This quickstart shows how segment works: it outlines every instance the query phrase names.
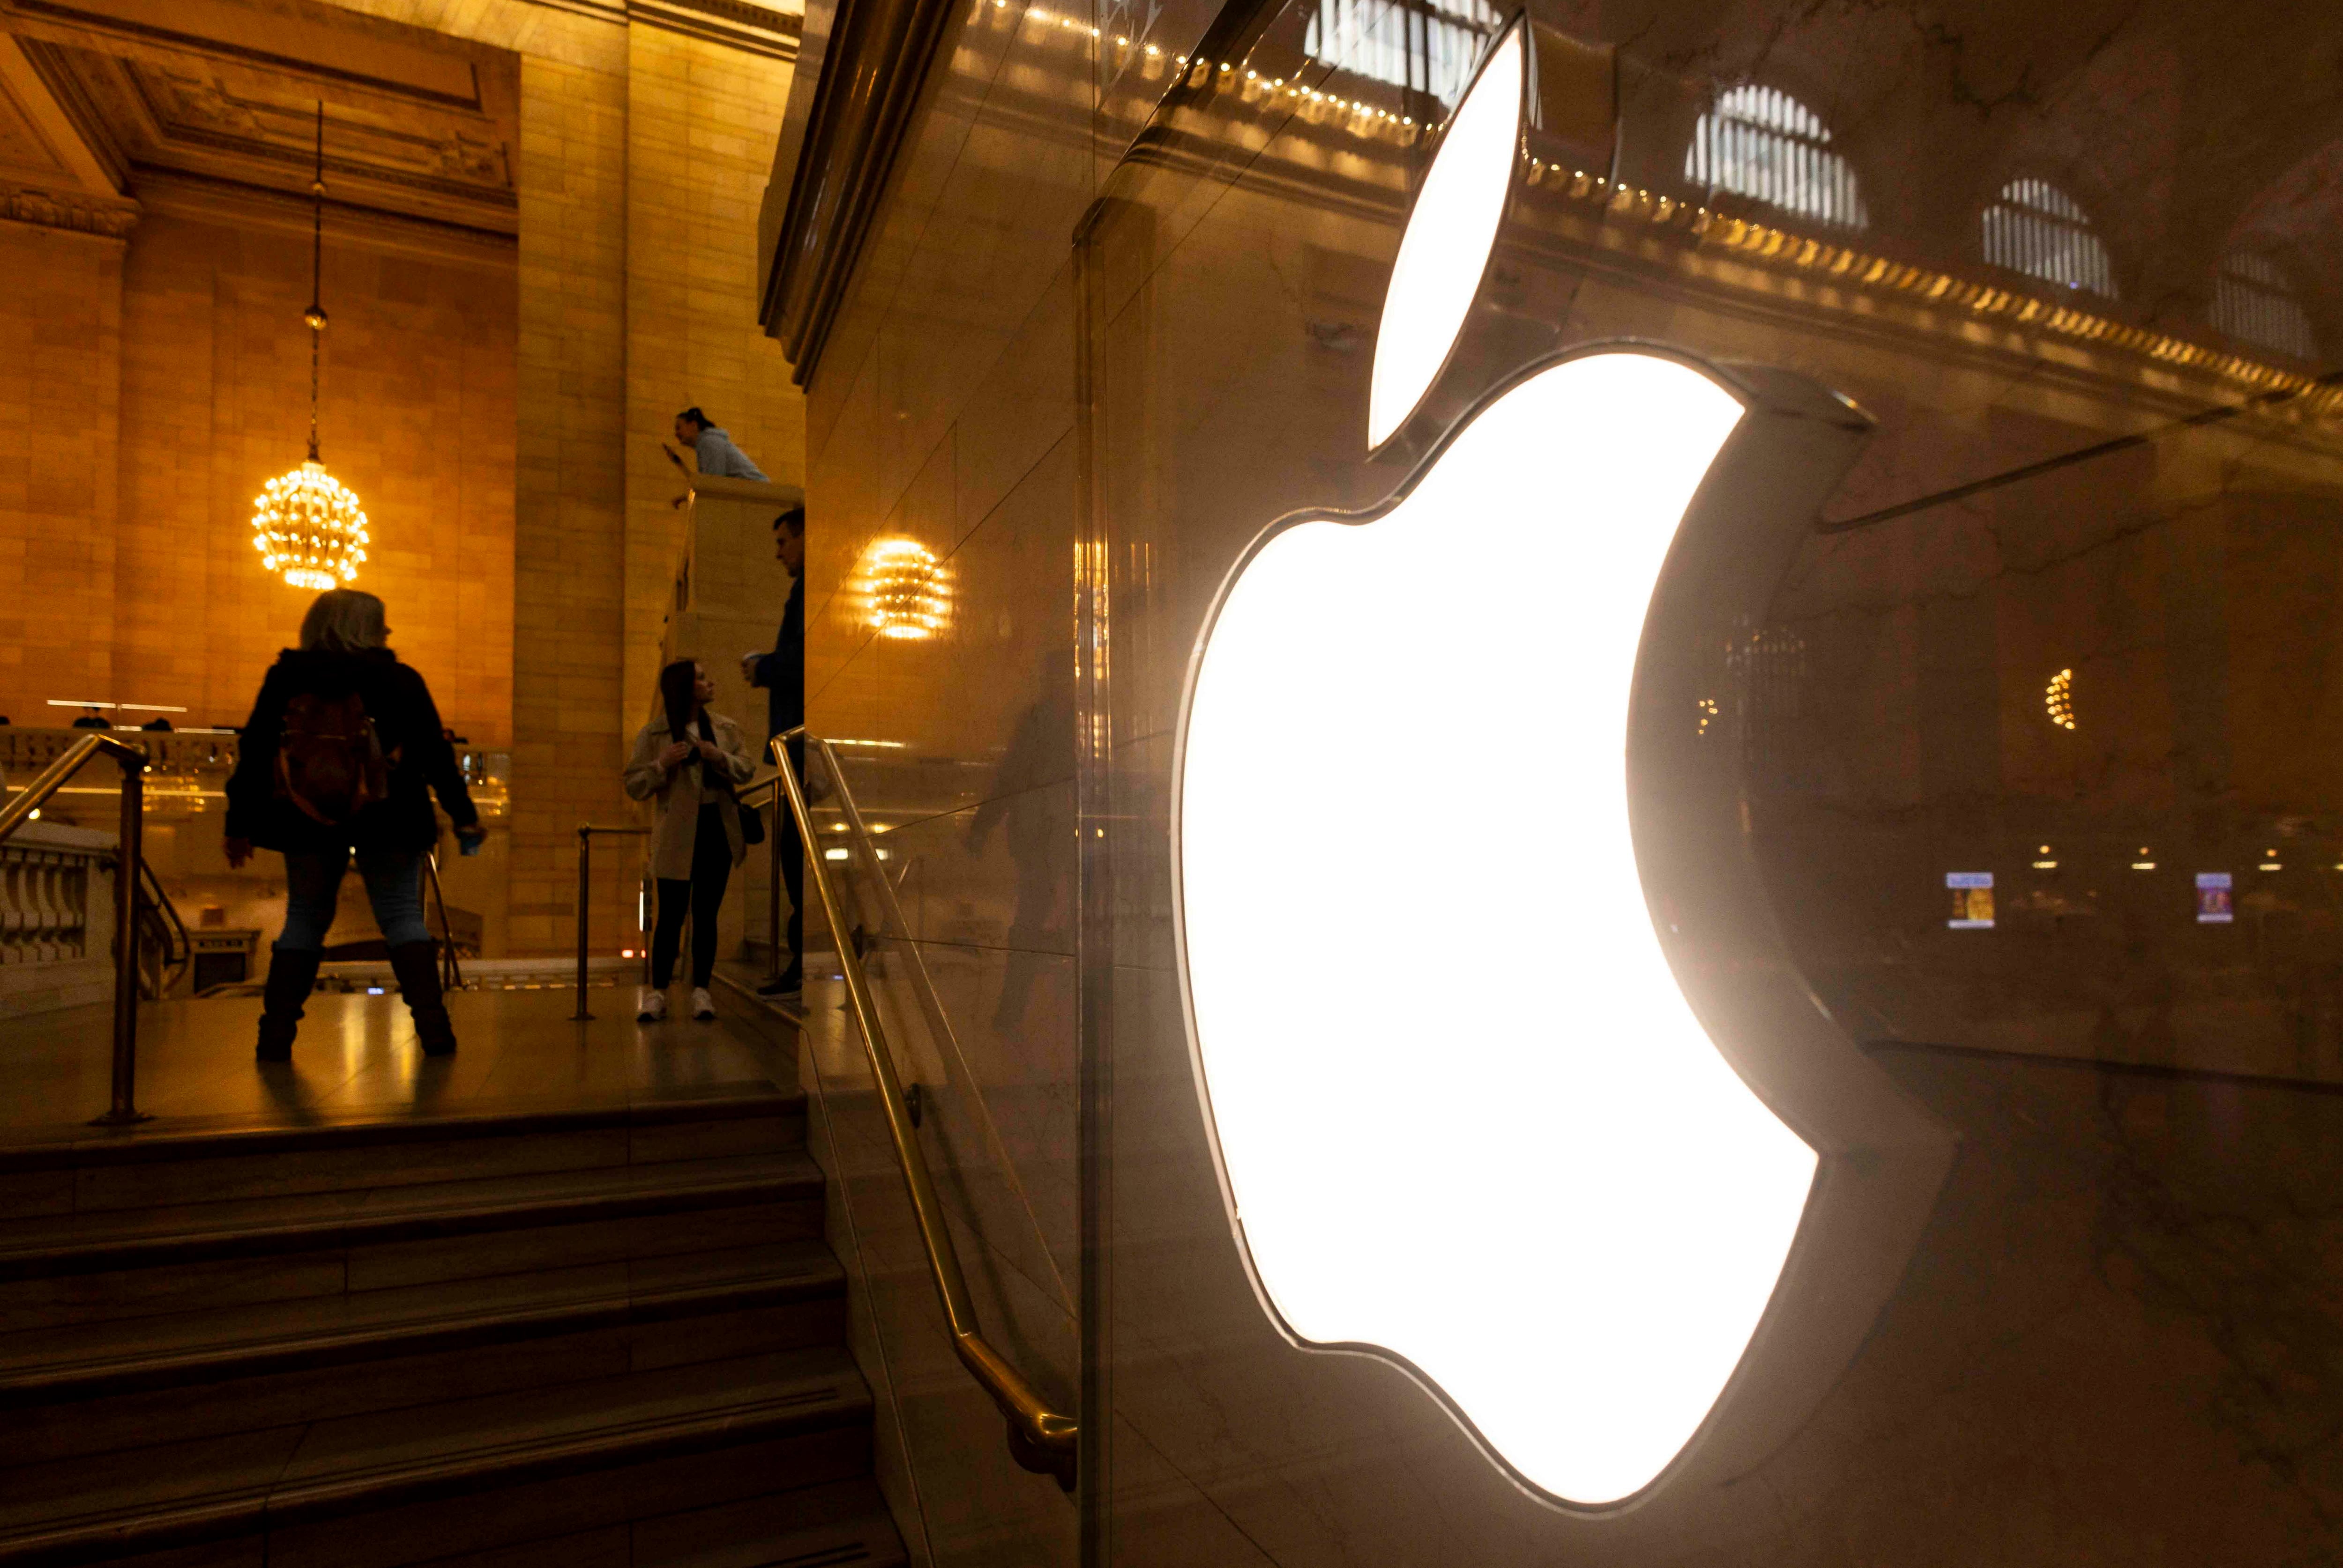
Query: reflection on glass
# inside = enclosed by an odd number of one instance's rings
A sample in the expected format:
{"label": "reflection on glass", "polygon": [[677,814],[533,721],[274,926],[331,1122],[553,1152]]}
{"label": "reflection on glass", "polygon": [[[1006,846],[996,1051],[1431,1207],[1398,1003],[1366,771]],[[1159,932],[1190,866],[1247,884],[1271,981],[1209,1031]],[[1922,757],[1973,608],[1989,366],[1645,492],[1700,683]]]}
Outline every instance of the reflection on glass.
{"label": "reflection on glass", "polygon": [[2071,288],[2087,290],[2112,299],[2116,295],[2109,256],[2080,205],[2064,192],[2042,180],[2023,178],[2011,181],[1982,216],[1984,252],[1986,262]]}
{"label": "reflection on glass", "polygon": [[931,637],[943,626],[949,611],[949,596],[944,569],[932,552],[915,539],[890,538],[877,541],[867,550],[859,575],[869,623],[882,638],[919,641]]}
{"label": "reflection on glass", "polygon": [[2196,920],[2201,924],[2217,924],[2230,923],[2234,920],[2233,892],[2233,878],[2229,872],[2200,872],[2196,875]]}
{"label": "reflection on glass", "polygon": [[1795,215],[1835,226],[1862,230],[1869,222],[1852,166],[1830,146],[1831,131],[1812,110],[1785,93],[1770,87],[1745,84],[1720,94],[1713,109],[1699,118],[1685,158],[1684,177],[1694,186],[1746,196]]}
{"label": "reflection on glass", "polygon": [[1991,871],[1946,872],[1946,886],[1951,892],[1952,914],[1946,924],[1953,930],[1989,930],[1995,926],[1994,876]]}
{"label": "reflection on glass", "polygon": [[1303,50],[1310,57],[1378,81],[1426,93],[1446,104],[1453,104],[1465,86],[1482,50],[1503,20],[1484,0],[1403,0],[1396,6],[1381,0],[1321,0],[1306,25]]}
{"label": "reflection on glass", "polygon": [[2052,678],[2046,689],[2045,700],[2046,711],[2051,723],[2070,732],[2077,728],[2072,698],[2073,670],[2062,668]]}
{"label": "reflection on glass", "polygon": [[2217,329],[2263,347],[2304,359],[2316,358],[2318,347],[2312,325],[2288,278],[2268,257],[2248,253],[2232,253],[2225,261],[2216,285],[2211,321]]}

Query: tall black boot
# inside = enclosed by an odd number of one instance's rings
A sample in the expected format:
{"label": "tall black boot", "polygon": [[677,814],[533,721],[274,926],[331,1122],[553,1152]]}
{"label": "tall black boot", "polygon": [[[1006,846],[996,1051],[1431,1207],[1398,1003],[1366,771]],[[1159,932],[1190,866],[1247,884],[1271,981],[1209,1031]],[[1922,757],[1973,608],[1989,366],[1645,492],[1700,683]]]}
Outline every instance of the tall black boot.
{"label": "tall black boot", "polygon": [[264,987],[264,1011],[259,1022],[256,1059],[261,1061],[288,1061],[305,1001],[312,990],[323,955],[320,950],[290,950],[273,946],[270,965]]}
{"label": "tall black boot", "polygon": [[392,970],[413,1018],[426,1056],[445,1056],[457,1050],[457,1040],[445,1006],[439,974],[437,947],[434,941],[399,943],[387,950]]}

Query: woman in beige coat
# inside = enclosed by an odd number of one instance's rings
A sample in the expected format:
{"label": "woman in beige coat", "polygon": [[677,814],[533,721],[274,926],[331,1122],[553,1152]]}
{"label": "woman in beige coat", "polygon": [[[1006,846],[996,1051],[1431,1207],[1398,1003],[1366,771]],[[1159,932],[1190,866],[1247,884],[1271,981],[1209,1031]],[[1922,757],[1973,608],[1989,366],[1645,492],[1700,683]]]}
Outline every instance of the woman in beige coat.
{"label": "woman in beige coat", "polygon": [[642,999],[639,1021],[660,1022],[669,1015],[667,1000],[687,912],[694,928],[692,1017],[705,1021],[716,1016],[709,991],[718,939],[719,912],[731,869],[744,859],[746,848],[734,789],[752,776],[756,767],[737,723],[706,709],[715,689],[702,668],[692,660],[677,660],[661,670],[659,715],[639,733],[623,782],[629,797],[656,803],[657,816],[651,837],[651,861],[659,894],[652,948],[652,987]]}

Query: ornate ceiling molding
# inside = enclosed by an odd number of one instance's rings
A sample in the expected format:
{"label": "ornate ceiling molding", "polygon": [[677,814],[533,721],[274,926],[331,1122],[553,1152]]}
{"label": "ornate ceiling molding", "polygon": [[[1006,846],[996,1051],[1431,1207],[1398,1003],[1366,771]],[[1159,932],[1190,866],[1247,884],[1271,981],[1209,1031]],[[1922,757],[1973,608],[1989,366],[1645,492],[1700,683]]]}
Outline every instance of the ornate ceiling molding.
{"label": "ornate ceiling molding", "polygon": [[625,11],[628,24],[651,26],[781,61],[794,61],[798,56],[801,28],[801,17],[742,0],[627,0]]}
{"label": "ornate ceiling molding", "polygon": [[481,112],[376,95],[337,94],[330,85],[205,55],[140,50],[120,55],[25,36],[20,45],[90,146],[123,172],[135,193],[166,173],[305,196],[311,176],[314,117],[318,98],[328,101],[327,177],[340,203],[473,229],[518,232],[518,194],[511,162],[511,125]]}
{"label": "ornate ceiling molding", "polygon": [[87,234],[116,240],[126,239],[143,214],[137,201],[55,188],[42,188],[0,181],[0,219],[42,227]]}

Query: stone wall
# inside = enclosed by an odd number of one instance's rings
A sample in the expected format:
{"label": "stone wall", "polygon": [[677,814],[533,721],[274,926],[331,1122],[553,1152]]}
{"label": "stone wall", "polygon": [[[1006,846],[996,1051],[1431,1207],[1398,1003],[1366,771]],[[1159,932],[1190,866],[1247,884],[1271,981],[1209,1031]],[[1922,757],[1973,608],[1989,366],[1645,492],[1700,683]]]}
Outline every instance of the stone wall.
{"label": "stone wall", "polygon": [[[262,570],[252,544],[252,500],[264,484],[303,460],[308,419],[308,236],[293,226],[262,227],[224,212],[192,217],[152,212],[129,241],[123,304],[121,505],[113,588],[117,623],[112,678],[98,697],[187,707],[182,724],[240,725],[275,651],[293,643],[313,591],[291,588]],[[371,542],[356,585],[386,599],[397,649],[428,678],[446,723],[478,745],[505,746],[511,735],[515,286],[509,254],[433,260],[328,236],[322,294],[327,313],[320,433],[323,459],[367,510]],[[37,671],[18,703],[28,709],[58,691]]]}
{"label": "stone wall", "polygon": [[124,243],[106,236],[0,221],[0,275],[22,282],[0,292],[0,713],[21,724],[45,721],[41,699],[51,695],[103,696],[113,685],[116,447],[119,413],[119,361]]}

